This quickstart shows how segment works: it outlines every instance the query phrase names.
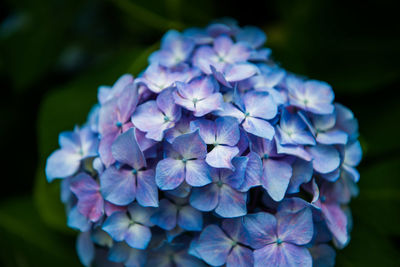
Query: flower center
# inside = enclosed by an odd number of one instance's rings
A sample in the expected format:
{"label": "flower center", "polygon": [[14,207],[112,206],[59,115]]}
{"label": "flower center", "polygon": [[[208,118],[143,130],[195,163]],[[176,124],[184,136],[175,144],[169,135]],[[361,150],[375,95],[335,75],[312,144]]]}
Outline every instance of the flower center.
{"label": "flower center", "polygon": [[183,158],[182,161],[184,163],[186,163],[188,160],[189,159]]}
{"label": "flower center", "polygon": [[276,241],[277,245],[281,245],[283,242],[279,237]]}
{"label": "flower center", "polygon": [[216,183],[218,187],[222,187],[223,186],[223,182],[220,180]]}
{"label": "flower center", "polygon": [[250,115],[250,113],[249,112],[245,112],[244,115],[245,117],[249,117]]}
{"label": "flower center", "polygon": [[269,157],[269,155],[265,153],[263,156],[263,159],[268,159]]}
{"label": "flower center", "polygon": [[326,200],[326,197],[325,196],[321,196],[320,199],[320,200],[323,204]]}
{"label": "flower center", "polygon": [[169,122],[170,120],[170,118],[169,117],[165,115],[164,118],[164,122]]}
{"label": "flower center", "polygon": [[116,124],[117,127],[120,128],[121,128],[123,124],[121,123],[123,122],[117,121]]}
{"label": "flower center", "polygon": [[137,170],[135,169],[136,168],[132,169],[132,174],[136,175],[137,174]]}

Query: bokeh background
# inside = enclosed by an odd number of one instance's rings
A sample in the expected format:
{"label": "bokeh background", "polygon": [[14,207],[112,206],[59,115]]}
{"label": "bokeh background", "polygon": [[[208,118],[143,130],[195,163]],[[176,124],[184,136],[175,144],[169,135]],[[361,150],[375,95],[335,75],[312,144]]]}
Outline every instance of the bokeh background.
{"label": "bokeh background", "polygon": [[44,175],[45,158],[57,147],[57,138],[60,131],[72,129],[76,123],[83,123],[90,108],[96,101],[97,86],[110,85],[122,74],[128,72],[136,75],[145,68],[148,55],[157,48],[162,34],[170,28],[181,29],[191,26],[203,26],[213,19],[227,16],[236,18],[242,26],[250,24],[261,27],[268,35],[267,46],[273,49],[274,58],[290,71],[329,82],[336,92],[336,100],[351,108],[359,120],[364,158],[361,165],[360,195],[351,204],[354,222],[351,243],[337,255],[337,266],[400,266],[400,41],[399,10],[389,1],[339,1],[301,0],[260,1],[204,0],[199,1],[179,0],[111,0],[107,1],[57,0],[6,0],[0,2],[0,86],[1,150],[2,154],[0,196],[0,266],[80,266],[74,249],[76,232],[67,229],[63,208],[59,200],[59,182],[47,185]]}

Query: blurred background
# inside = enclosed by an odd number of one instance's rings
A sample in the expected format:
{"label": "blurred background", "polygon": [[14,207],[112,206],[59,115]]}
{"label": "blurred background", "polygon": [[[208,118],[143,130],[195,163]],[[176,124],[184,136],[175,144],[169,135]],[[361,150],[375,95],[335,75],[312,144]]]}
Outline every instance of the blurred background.
{"label": "blurred background", "polygon": [[44,175],[45,159],[57,146],[58,132],[73,129],[74,125],[83,123],[91,107],[96,101],[97,86],[110,85],[122,74],[127,72],[137,74],[146,67],[148,55],[158,47],[161,36],[170,28],[181,30],[191,26],[204,26],[211,20],[227,16],[237,19],[240,25],[256,25],[265,30],[268,36],[267,46],[272,48],[274,58],[288,70],[330,83],[335,90],[336,100],[351,108],[359,120],[364,157],[361,165],[360,196],[351,202],[354,224],[351,243],[337,255],[337,266],[400,266],[400,63],[400,29],[397,9],[388,1],[327,1],[313,0],[247,1],[133,0],[86,1],[78,0],[6,0],[0,2],[0,79],[1,93],[0,102],[2,165],[0,196],[0,266],[80,266],[75,251],[75,232],[67,228],[63,207],[59,199],[59,183],[47,184]]}

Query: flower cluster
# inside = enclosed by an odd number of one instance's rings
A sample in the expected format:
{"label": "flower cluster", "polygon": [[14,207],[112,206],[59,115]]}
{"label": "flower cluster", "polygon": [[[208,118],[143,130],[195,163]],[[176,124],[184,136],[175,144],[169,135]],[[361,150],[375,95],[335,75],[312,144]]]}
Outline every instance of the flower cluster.
{"label": "flower cluster", "polygon": [[47,162],[46,173],[49,182],[56,178],[62,178],[61,194],[68,216],[68,225],[81,231],[77,243],[78,254],[83,265],[128,266],[333,266],[335,261],[335,251],[332,247],[342,248],[348,243],[351,226],[351,216],[347,204],[356,193],[359,174],[355,168],[361,159],[362,152],[358,140],[358,126],[352,112],[341,104],[335,103],[331,86],[324,82],[304,78],[288,72],[272,61],[269,49],[263,47],[267,37],[259,28],[247,26],[240,29],[234,21],[212,23],[204,29],[189,29],[182,33],[172,30],[166,33],[161,42],[161,49],[150,56],[148,67],[136,79],[128,74],[122,76],[112,87],[102,85],[98,91],[98,103],[91,111],[86,124],[71,131],[61,133],[59,139],[60,148],[50,155]]}

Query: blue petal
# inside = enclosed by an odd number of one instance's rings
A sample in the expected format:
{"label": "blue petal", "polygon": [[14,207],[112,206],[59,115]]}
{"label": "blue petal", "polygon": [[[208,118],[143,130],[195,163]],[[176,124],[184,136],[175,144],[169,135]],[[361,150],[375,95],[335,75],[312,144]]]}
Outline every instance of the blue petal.
{"label": "blue petal", "polygon": [[133,248],[140,249],[145,249],[148,245],[151,239],[151,232],[149,228],[140,224],[136,223],[131,225],[130,225],[127,231],[126,230],[125,239],[126,243]]}
{"label": "blue petal", "polygon": [[208,225],[203,231],[200,236],[196,246],[196,250],[205,262],[209,264],[214,266],[218,266],[223,265],[226,261],[228,255],[232,246],[232,240],[228,238],[222,230],[218,226],[214,225]]}
{"label": "blue petal", "polygon": [[178,152],[182,157],[186,159],[201,158],[205,158],[207,151],[206,145],[199,135],[199,131],[197,130],[191,133],[185,134],[184,134],[175,138],[175,139],[172,144],[174,150]]}
{"label": "blue petal", "polygon": [[331,172],[338,168],[340,164],[340,157],[339,153],[334,147],[326,145],[316,145],[318,146],[310,147],[306,150],[312,155],[313,159],[313,166],[314,170],[320,173],[326,174]]}
{"label": "blue petal", "polygon": [[266,139],[271,141],[275,133],[274,129],[269,122],[266,121],[258,118],[251,117],[247,117],[243,123],[242,126],[247,132]]}
{"label": "blue petal", "polygon": [[216,129],[216,137],[215,141],[219,144],[225,144],[223,145],[233,146],[237,144],[239,140],[240,136],[239,126],[236,119],[232,117],[220,117],[215,120]]}
{"label": "blue petal", "polygon": [[264,161],[263,165],[264,170],[263,175],[261,180],[262,186],[266,189],[268,193],[274,201],[281,201],[284,197],[289,184],[292,173],[292,167],[286,162],[282,160],[277,160],[269,159]]}
{"label": "blue petal", "polygon": [[247,197],[247,193],[239,192],[227,185],[223,185],[220,190],[218,207],[216,207],[215,212],[219,215],[225,218],[231,218],[243,216],[247,213],[246,204]]}
{"label": "blue petal", "polygon": [[217,145],[207,154],[206,161],[209,165],[215,168],[225,168],[234,169],[234,168],[231,162],[234,157],[239,153],[239,149],[237,147],[233,147],[222,145]]}
{"label": "blue petal", "polygon": [[116,212],[111,215],[111,216],[107,218],[103,224],[102,229],[106,232],[116,241],[123,241],[125,237],[126,232],[131,222],[131,221],[125,212]]}
{"label": "blue petal", "polygon": [[195,187],[202,186],[206,185],[212,182],[212,179],[210,173],[210,167],[206,164],[204,160],[190,160],[185,163],[186,170],[186,182],[190,185]]}
{"label": "blue petal", "polygon": [[155,182],[155,175],[154,170],[148,170],[144,171],[139,171],[137,175],[137,183],[136,198],[140,205],[144,206],[145,207],[158,207],[158,191],[157,186]]}
{"label": "blue petal", "polygon": [[185,167],[184,163],[180,160],[176,160],[171,158],[167,158],[158,162],[156,169],[156,173],[155,180],[158,187],[162,190],[171,190],[177,188],[184,181],[185,177],[185,173],[184,171]]}
{"label": "blue petal", "polygon": [[168,200],[163,198],[160,202],[159,207],[156,212],[152,215],[150,221],[161,228],[162,228],[166,230],[171,230],[176,226],[177,222],[177,211],[178,213],[177,207]]}
{"label": "blue petal", "polygon": [[219,189],[217,185],[213,183],[199,188],[193,188],[190,197],[190,204],[195,208],[201,211],[209,211],[214,210],[218,203]]}
{"label": "blue petal", "polygon": [[77,244],[76,244],[78,256],[81,262],[84,266],[91,266],[92,261],[94,260],[95,254],[95,248],[93,242],[91,241],[90,232],[82,232],[84,233],[80,233],[77,239]]}
{"label": "blue petal", "polygon": [[68,218],[67,225],[72,228],[80,230],[82,232],[88,231],[90,228],[92,224],[86,217],[79,212],[77,206],[75,206],[70,210],[68,214]]}
{"label": "blue petal", "polygon": [[112,146],[112,154],[114,158],[118,161],[122,163],[127,164],[133,168],[138,170],[146,166],[146,162],[142,151],[141,151],[137,141],[134,128],[132,128],[117,137]]}
{"label": "blue petal", "polygon": [[179,209],[178,214],[178,225],[182,228],[189,231],[200,231],[202,228],[203,224],[202,213],[195,209],[190,206],[187,205]]}
{"label": "blue petal", "polygon": [[48,157],[46,165],[46,172],[47,180],[50,182],[56,178],[64,178],[72,175],[78,171],[80,164],[81,156],[77,153],[72,153],[68,151],[60,149],[55,151]]}
{"label": "blue petal", "polygon": [[100,178],[100,182],[101,192],[104,198],[108,201],[116,205],[124,206],[132,202],[135,198],[136,192],[136,188],[135,175],[131,171],[127,170],[117,169],[113,166],[111,166],[103,172]]}
{"label": "blue petal", "polygon": [[254,266],[253,251],[248,248],[238,245],[236,245],[231,251],[228,257],[227,258],[226,267],[250,267]]}
{"label": "blue petal", "polygon": [[260,212],[244,216],[243,225],[249,237],[250,246],[255,249],[261,248],[271,243],[276,241],[277,237],[276,229],[277,225],[276,218],[272,215],[268,213],[264,212]]}

